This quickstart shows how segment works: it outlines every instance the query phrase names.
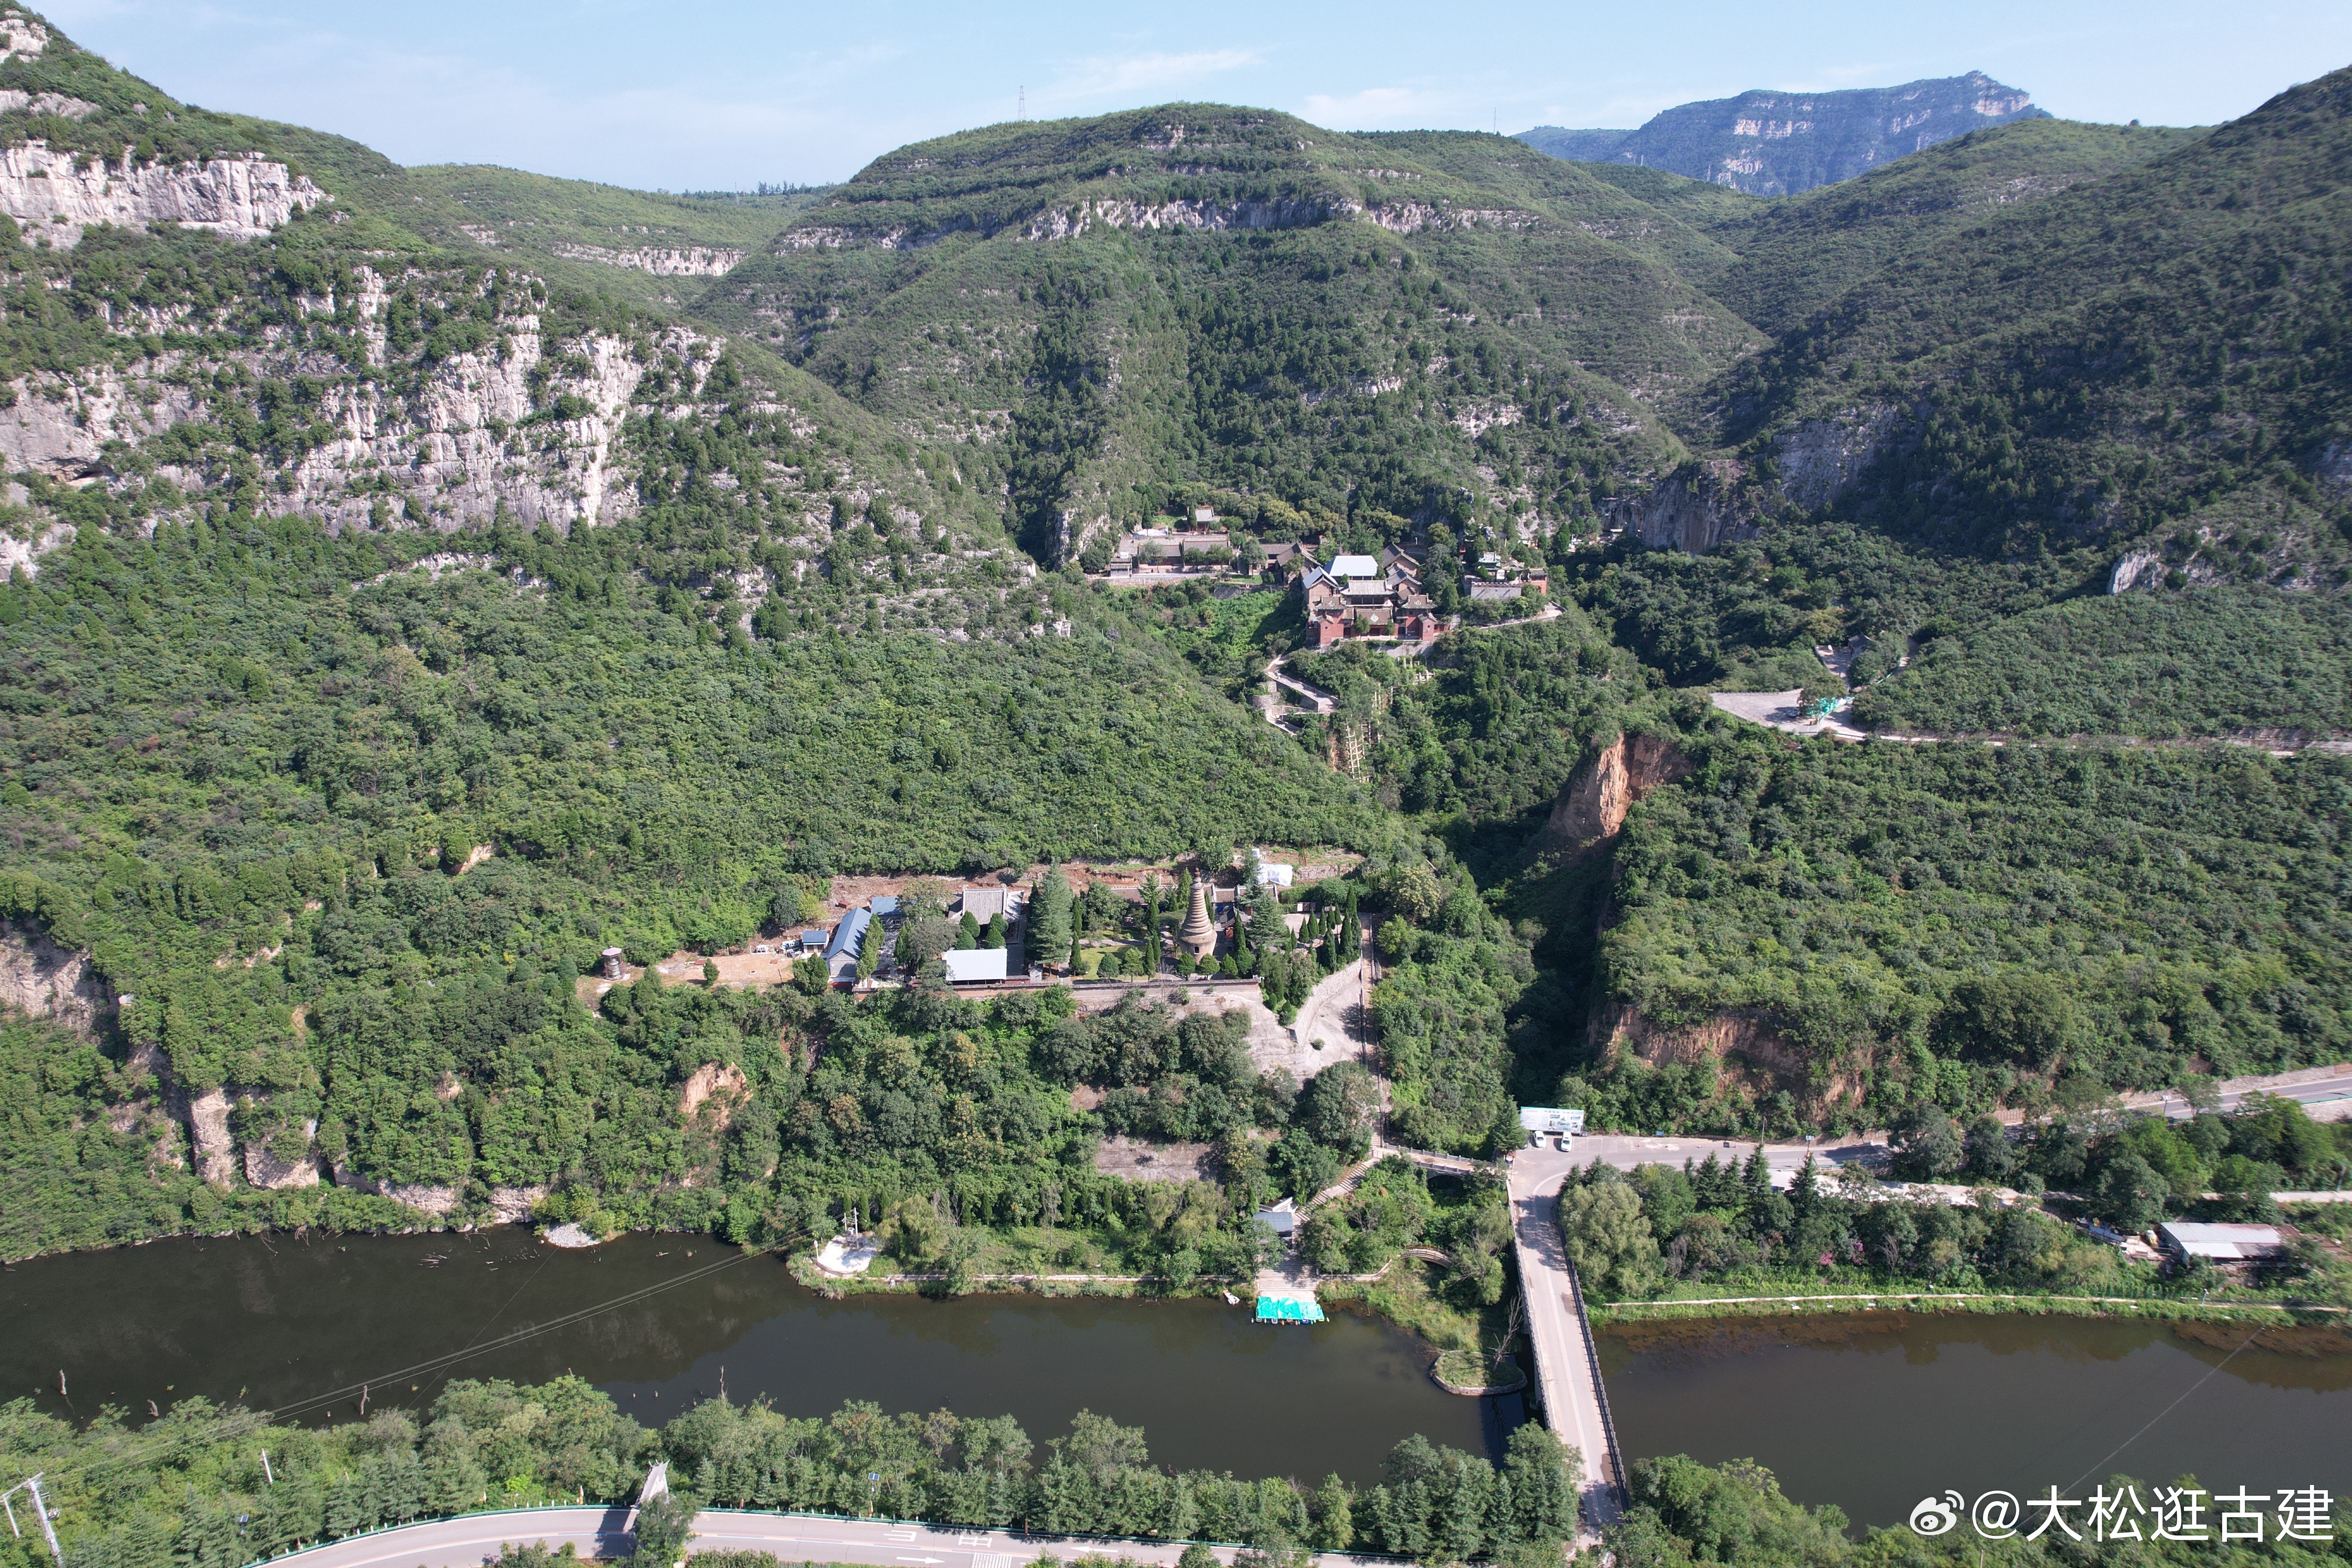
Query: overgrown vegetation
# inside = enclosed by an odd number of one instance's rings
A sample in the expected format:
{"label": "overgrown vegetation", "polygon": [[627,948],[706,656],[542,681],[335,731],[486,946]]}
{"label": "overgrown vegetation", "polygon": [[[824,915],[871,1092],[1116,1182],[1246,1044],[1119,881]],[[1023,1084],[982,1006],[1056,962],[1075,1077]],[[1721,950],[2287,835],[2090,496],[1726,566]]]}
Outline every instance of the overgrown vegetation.
{"label": "overgrown vegetation", "polygon": [[[544,1385],[454,1382],[419,1410],[383,1409],[365,1420],[314,1427],[194,1398],[139,1428],[111,1411],[82,1428],[35,1413],[28,1399],[0,1406],[0,1458],[25,1471],[42,1470],[69,1568],[224,1568],[391,1524],[553,1501],[625,1502],[656,1458],[668,1461],[681,1523],[698,1505],[776,1509],[1033,1531],[1239,1542],[1279,1557],[1305,1548],[1535,1563],[1573,1534],[1580,1458],[1538,1425],[1515,1430],[1502,1465],[1409,1436],[1389,1456],[1382,1482],[1360,1489],[1331,1475],[1309,1491],[1292,1479],[1171,1471],[1151,1465],[1144,1432],[1084,1411],[1041,1449],[1013,1419],[890,1412],[856,1401],[828,1416],[791,1416],[768,1405],[702,1401],[656,1432],[641,1426],[585,1382],[567,1377]],[[38,1533],[0,1541],[0,1565],[34,1568],[46,1560]]]}
{"label": "overgrown vegetation", "polygon": [[[1759,1150],[1748,1157],[1639,1166],[1629,1174],[1596,1162],[1562,1192],[1559,1215],[1583,1280],[1604,1301],[1735,1290],[2037,1292],[2154,1299],[2284,1291],[2300,1300],[2342,1300],[2352,1277],[2338,1256],[2315,1244],[2257,1280],[2230,1280],[2205,1267],[2162,1274],[2032,1206],[2003,1206],[1997,1195],[1966,1205],[1893,1194],[1870,1175],[1807,1163],[1785,1192],[1773,1189]],[[2293,1183],[2333,1186],[2352,1173],[2352,1133],[2312,1122],[2294,1102],[2262,1099],[2229,1118],[2208,1113],[2182,1125],[2151,1116],[2074,1110],[2011,1131],[1989,1113],[1963,1127],[1934,1107],[1916,1109],[1896,1129],[1894,1176],[1915,1181],[2066,1193],[2065,1206],[2131,1236],[2180,1213],[2228,1219],[2277,1218],[2270,1194]]]}

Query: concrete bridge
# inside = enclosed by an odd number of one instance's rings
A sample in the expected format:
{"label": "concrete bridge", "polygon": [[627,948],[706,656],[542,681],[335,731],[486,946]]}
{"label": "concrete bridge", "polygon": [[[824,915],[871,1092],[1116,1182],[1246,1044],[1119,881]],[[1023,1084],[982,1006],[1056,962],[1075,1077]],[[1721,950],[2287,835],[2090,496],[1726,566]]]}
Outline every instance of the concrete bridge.
{"label": "concrete bridge", "polygon": [[1549,1426],[1563,1441],[1583,1456],[1579,1544],[1597,1542],[1601,1531],[1621,1516],[1626,1497],[1624,1469],[1578,1279],[1556,1217],[1557,1200],[1573,1160],[1552,1149],[1524,1149],[1513,1155],[1507,1180],[1518,1268],[1535,1364],[1533,1374]]}

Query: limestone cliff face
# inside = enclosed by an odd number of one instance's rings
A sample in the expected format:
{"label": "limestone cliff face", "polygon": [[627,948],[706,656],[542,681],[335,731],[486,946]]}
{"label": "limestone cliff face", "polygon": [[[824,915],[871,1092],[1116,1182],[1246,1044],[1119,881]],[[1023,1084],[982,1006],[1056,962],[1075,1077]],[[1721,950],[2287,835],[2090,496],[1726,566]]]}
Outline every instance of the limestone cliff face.
{"label": "limestone cliff face", "polygon": [[17,11],[12,9],[0,14],[0,64],[13,58],[36,58],[45,52],[49,36],[46,27]]}
{"label": "limestone cliff face", "polygon": [[161,379],[161,374],[184,357],[171,353],[155,361],[158,377],[132,380],[110,364],[92,365],[73,375],[43,374],[18,378],[12,384],[15,400],[0,413],[0,458],[12,472],[30,469],[69,481],[100,474],[102,450],[110,440],[138,441],[196,416],[200,406],[187,387]]}
{"label": "limestone cliff face", "polygon": [[1780,471],[1780,489],[1789,499],[1811,510],[1832,503],[1864,469],[1895,444],[1910,423],[1901,410],[1885,405],[1844,411],[1830,418],[1805,421],[1780,437],[1775,453]]}
{"label": "limestone cliff face", "polygon": [[1650,790],[1686,776],[1692,769],[1688,760],[1669,742],[1654,737],[1620,735],[1595,758],[1579,770],[1557,801],[1548,823],[1547,834],[1554,842],[1580,846],[1613,837],[1621,830],[1630,806]]}
{"label": "limestone cliff face", "polygon": [[1664,110],[1633,132],[1548,129],[1521,138],[1556,156],[1584,158],[1662,169],[1764,196],[1790,195],[1853,177],[1874,167],[1973,131],[2027,118],[2046,117],[2026,93],[1973,71],[1958,77],[1916,80],[1897,87],[1810,92],[1752,90],[1735,98],[1687,103]]}
{"label": "limestone cliff face", "polygon": [[55,115],[78,121],[99,110],[100,106],[80,99],[47,90],[34,96],[21,89],[0,89],[0,113],[25,111],[39,115]]}
{"label": "limestone cliff face", "polygon": [[71,247],[87,227],[100,224],[140,229],[172,224],[207,229],[228,237],[245,239],[268,235],[299,211],[331,198],[306,176],[294,175],[285,164],[249,155],[175,165],[137,162],[128,148],[120,160],[97,159],[79,168],[73,154],[53,152],[39,140],[0,149],[0,207],[30,238],[45,236],[52,245]]}
{"label": "limestone cliff face", "polygon": [[44,1017],[86,1038],[96,1038],[100,1026],[115,1013],[115,1000],[91,965],[89,952],[63,949],[32,923],[0,920],[0,1006],[36,1017]]}
{"label": "limestone cliff face", "polygon": [[[1066,240],[1094,228],[1226,231],[1289,229],[1347,221],[1366,221],[1400,235],[1477,228],[1527,230],[1540,226],[1535,214],[1510,208],[1462,208],[1444,204],[1402,201],[1370,205],[1337,195],[1260,199],[1185,199],[1149,203],[1121,198],[1097,198],[1053,205],[1020,223],[1017,233],[1031,241]],[[936,229],[873,231],[814,224],[786,231],[772,243],[779,252],[866,245],[885,249],[919,249],[955,235],[971,233],[988,237],[998,231],[967,220]]]}
{"label": "limestone cliff face", "polygon": [[746,253],[740,249],[716,247],[639,247],[618,249],[560,241],[550,247],[555,254],[573,259],[633,269],[661,277],[721,277],[743,261]]}
{"label": "limestone cliff face", "polygon": [[236,1142],[229,1125],[231,1100],[226,1089],[215,1088],[188,1099],[186,1112],[195,1155],[197,1175],[211,1185],[226,1188],[235,1183],[238,1168]]}
{"label": "limestone cliff face", "polygon": [[1756,521],[1741,505],[1732,486],[1745,474],[1741,464],[1721,461],[1703,465],[1690,465],[1666,477],[1646,492],[1612,503],[1607,513],[1612,521],[1623,523],[1650,549],[1679,549],[1688,553],[1702,553],[1726,542],[1756,537]]}
{"label": "limestone cliff face", "polygon": [[[441,359],[404,387],[390,374],[341,380],[324,390],[318,414],[333,437],[273,474],[261,503],[270,511],[323,516],[338,528],[364,524],[380,503],[373,481],[391,477],[401,493],[389,498],[397,513],[406,499],[431,526],[449,531],[493,515],[501,502],[526,526],[545,521],[561,528],[631,515],[635,498],[618,457],[619,436],[650,359],[672,354],[698,389],[719,342],[677,327],[642,349],[610,334],[551,342],[534,314],[508,321],[501,342]],[[69,480],[100,476],[110,442],[139,442],[205,412],[196,392],[175,374],[187,361],[174,351],[144,363],[132,374],[101,363],[69,375],[42,374],[16,380],[14,403],[0,411],[0,463]],[[384,322],[394,292],[424,280],[419,273],[387,278],[362,267],[355,300],[306,300],[312,313],[332,315],[348,304],[364,342],[369,370],[395,371]],[[197,362],[207,378],[225,357],[266,381],[299,367],[266,341],[256,348]],[[208,487],[207,476],[163,464],[156,473],[194,495]],[[0,550],[36,554],[26,542],[10,540]],[[569,418],[549,419],[549,407],[572,409]]]}

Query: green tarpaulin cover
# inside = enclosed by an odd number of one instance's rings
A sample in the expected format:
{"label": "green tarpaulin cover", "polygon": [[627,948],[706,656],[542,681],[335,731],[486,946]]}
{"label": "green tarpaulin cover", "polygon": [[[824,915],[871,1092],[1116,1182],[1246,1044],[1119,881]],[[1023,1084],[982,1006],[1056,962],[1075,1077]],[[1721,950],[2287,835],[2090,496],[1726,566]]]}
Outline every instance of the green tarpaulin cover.
{"label": "green tarpaulin cover", "polygon": [[1325,1321],[1325,1315],[1314,1299],[1261,1295],[1256,1299],[1255,1318],[1260,1322],[1286,1323],[1312,1323]]}

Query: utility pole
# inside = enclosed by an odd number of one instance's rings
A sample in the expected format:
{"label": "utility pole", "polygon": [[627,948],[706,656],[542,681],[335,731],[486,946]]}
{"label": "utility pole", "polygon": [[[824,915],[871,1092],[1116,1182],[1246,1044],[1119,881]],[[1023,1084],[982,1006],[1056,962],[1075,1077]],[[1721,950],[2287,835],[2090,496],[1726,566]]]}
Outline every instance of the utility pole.
{"label": "utility pole", "polygon": [[261,1449],[260,1455],[265,1469],[265,1474],[269,1485],[274,1488],[275,1482],[274,1476],[266,1449]]}
{"label": "utility pole", "polygon": [[0,1507],[5,1507],[7,1518],[15,1535],[21,1539],[21,1529],[17,1524],[13,1508],[6,1500],[16,1490],[28,1490],[47,1543],[58,1568],[63,1568],[64,1559],[47,1509],[39,1490],[42,1473],[37,1473],[0,1495]]}

